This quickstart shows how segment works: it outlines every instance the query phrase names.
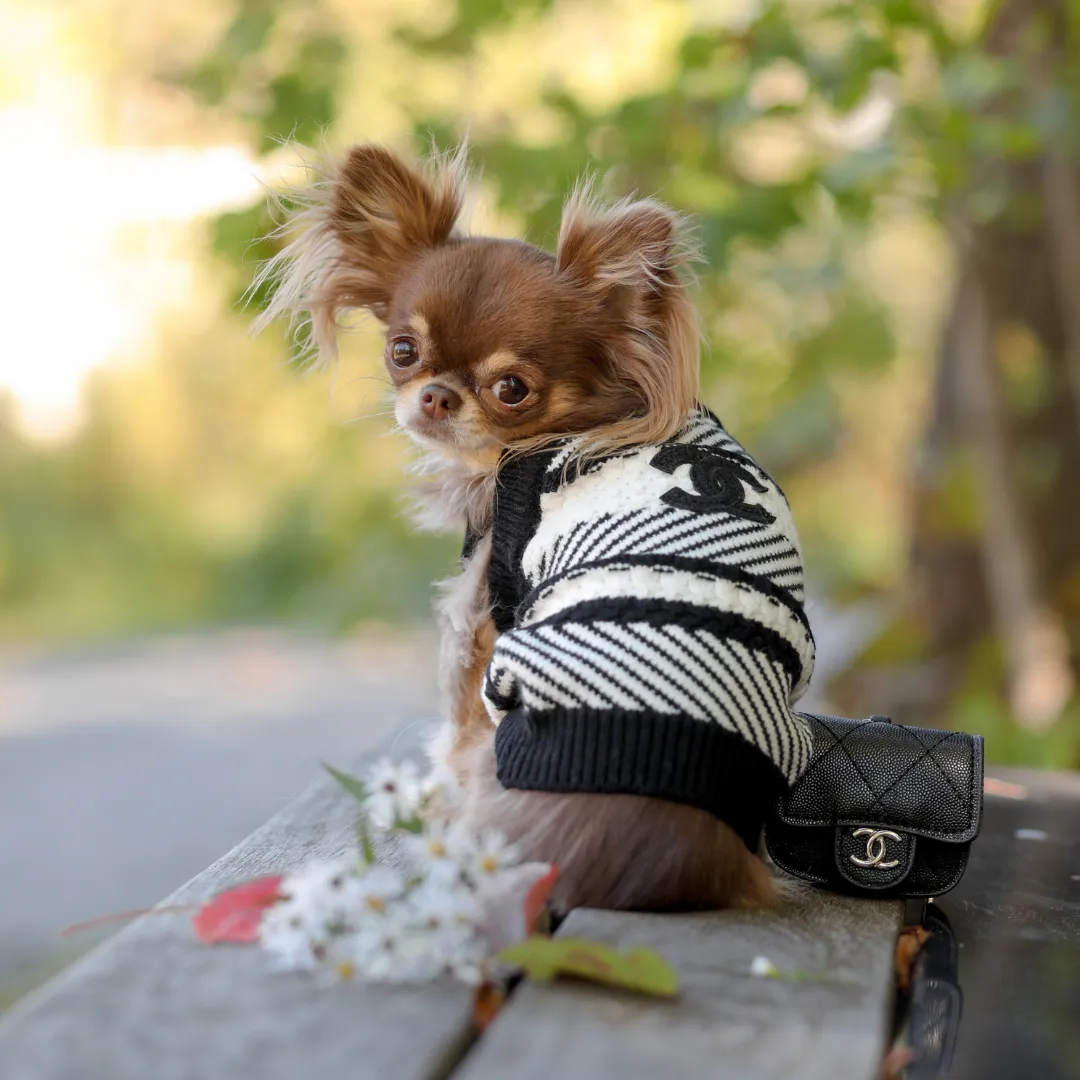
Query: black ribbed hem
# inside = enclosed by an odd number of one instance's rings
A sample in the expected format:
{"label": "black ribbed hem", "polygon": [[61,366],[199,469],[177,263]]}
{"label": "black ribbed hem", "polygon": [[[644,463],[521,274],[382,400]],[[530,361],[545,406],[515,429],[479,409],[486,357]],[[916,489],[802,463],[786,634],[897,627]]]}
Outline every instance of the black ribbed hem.
{"label": "black ribbed hem", "polygon": [[675,715],[587,708],[528,714],[520,707],[509,713],[498,725],[495,738],[498,778],[505,787],[541,791],[641,795],[694,806],[715,816],[734,830],[752,852],[758,849],[766,810],[788,786],[773,762],[739,735],[712,723]]}

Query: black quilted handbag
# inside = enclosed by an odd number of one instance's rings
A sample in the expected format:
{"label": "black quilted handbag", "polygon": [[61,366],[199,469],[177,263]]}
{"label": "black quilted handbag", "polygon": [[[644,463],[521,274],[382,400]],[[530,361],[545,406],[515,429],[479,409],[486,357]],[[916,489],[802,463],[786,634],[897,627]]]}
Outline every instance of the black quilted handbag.
{"label": "black quilted handbag", "polygon": [[771,859],[788,874],[838,891],[885,898],[928,898],[945,893],[958,883],[966,868],[970,847],[980,828],[983,778],[983,741],[980,736],[898,725],[881,716],[858,720],[806,715],[813,731],[813,752],[808,768],[774,807],[765,824],[765,843]]}

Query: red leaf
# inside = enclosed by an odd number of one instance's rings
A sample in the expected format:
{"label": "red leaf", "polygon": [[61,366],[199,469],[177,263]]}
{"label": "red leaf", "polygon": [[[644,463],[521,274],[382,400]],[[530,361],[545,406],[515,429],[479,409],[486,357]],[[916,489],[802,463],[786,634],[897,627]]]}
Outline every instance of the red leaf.
{"label": "red leaf", "polygon": [[193,919],[196,936],[205,943],[232,942],[253,942],[257,940],[263,911],[280,898],[279,888],[283,875],[273,875],[251,881],[218,894],[202,906]]}
{"label": "red leaf", "polygon": [[524,902],[524,912],[526,935],[538,931],[538,923],[543,915],[549,898],[558,879],[559,871],[558,866],[552,865],[546,875],[535,882],[527,892]]}

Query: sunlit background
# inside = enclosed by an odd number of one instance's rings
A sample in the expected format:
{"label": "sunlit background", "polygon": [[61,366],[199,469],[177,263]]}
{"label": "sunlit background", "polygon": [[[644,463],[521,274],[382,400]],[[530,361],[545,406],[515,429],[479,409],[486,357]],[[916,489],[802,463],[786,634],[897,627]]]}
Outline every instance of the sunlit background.
{"label": "sunlit background", "polygon": [[817,699],[849,712],[984,732],[991,761],[1080,768],[1080,710],[1073,690],[1080,612],[1080,224],[1075,168],[1080,92],[1073,7],[1062,0],[855,0],[841,5],[820,0],[187,0],[183,5],[120,0],[0,0],[0,196],[4,208],[0,348],[0,878],[0,992],[15,993],[61,957],[51,943],[63,922],[159,899],[292,796],[325,756],[353,754],[405,718],[434,716],[429,582],[452,569],[457,538],[416,536],[399,515],[409,453],[391,429],[375,327],[359,325],[334,376],[298,372],[280,330],[252,339],[241,300],[260,260],[274,252],[264,189],[302,178],[295,142],[332,150],[369,138],[415,153],[469,136],[480,175],[473,227],[552,245],[565,191],[588,168],[611,196],[649,192],[694,216],[706,256],[696,289],[707,337],[705,400],[782,481],[800,525],[829,677],[816,684]]}

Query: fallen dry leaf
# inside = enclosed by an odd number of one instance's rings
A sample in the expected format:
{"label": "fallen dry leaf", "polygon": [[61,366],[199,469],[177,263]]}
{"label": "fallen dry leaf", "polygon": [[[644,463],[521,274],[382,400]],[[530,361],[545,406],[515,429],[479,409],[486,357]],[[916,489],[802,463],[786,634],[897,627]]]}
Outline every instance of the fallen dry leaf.
{"label": "fallen dry leaf", "polygon": [[911,926],[904,929],[898,938],[895,955],[895,964],[897,985],[900,991],[906,993],[910,986],[912,967],[917,956],[923,945],[930,936],[930,932],[921,926]]}
{"label": "fallen dry leaf", "polygon": [[879,1076],[879,1080],[901,1080],[904,1069],[912,1062],[913,1054],[911,1048],[901,1043],[892,1046],[883,1059]]}
{"label": "fallen dry leaf", "polygon": [[547,982],[560,975],[583,979],[659,997],[677,996],[679,983],[677,972],[658,954],[644,947],[636,947],[624,952],[599,942],[574,938],[552,938],[535,935],[527,940],[502,950],[497,956],[499,960],[522,971],[536,981]]}

